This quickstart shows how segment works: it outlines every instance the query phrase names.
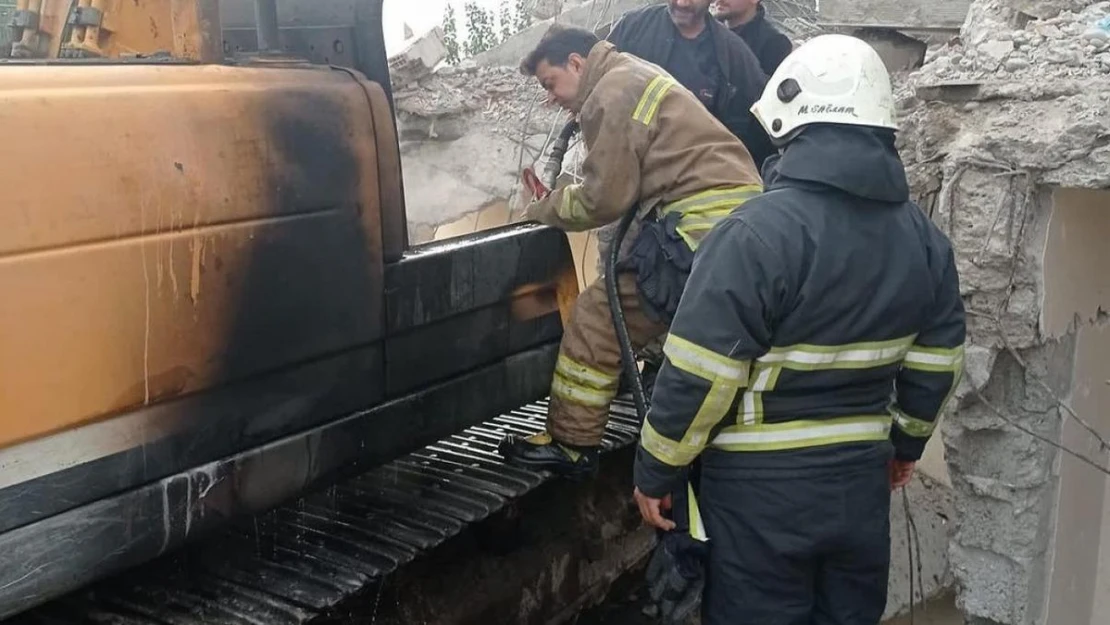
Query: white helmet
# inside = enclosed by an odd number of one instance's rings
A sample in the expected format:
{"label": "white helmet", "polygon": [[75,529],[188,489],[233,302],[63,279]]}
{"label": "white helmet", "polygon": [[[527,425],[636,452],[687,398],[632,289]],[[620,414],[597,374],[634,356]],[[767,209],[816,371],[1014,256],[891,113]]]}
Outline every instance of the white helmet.
{"label": "white helmet", "polygon": [[774,140],[781,140],[800,127],[815,123],[832,123],[897,129],[895,107],[889,74],[881,58],[872,47],[860,39],[844,35],[830,34],[813,38],[794,51],[784,60],[768,82],[762,97],[752,106],[751,111]]}

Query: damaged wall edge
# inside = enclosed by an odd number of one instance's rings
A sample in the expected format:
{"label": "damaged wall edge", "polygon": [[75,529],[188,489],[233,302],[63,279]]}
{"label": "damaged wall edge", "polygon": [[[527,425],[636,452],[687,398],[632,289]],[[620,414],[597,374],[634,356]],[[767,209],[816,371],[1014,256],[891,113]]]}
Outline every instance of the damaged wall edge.
{"label": "damaged wall edge", "polygon": [[[975,0],[958,40],[930,54],[929,62],[900,93],[904,127],[899,140],[917,198],[955,244],[970,319],[965,379],[942,429],[958,512],[949,550],[961,608],[971,625],[1097,625],[1110,609],[1110,568],[1102,556],[1110,553],[1110,511],[1107,476],[1056,448],[1057,444],[1106,466],[1107,451],[1068,414],[1072,409],[1105,438],[1110,424],[1097,407],[1110,405],[1110,342],[1099,311],[1110,308],[1105,239],[1110,235],[1110,148],[1110,86],[1105,79],[1110,38],[1090,34],[1097,21],[1110,13],[1110,3],[1075,1],[1030,3],[1019,0]],[[1017,430],[1014,424],[1043,436],[1045,443]]]}

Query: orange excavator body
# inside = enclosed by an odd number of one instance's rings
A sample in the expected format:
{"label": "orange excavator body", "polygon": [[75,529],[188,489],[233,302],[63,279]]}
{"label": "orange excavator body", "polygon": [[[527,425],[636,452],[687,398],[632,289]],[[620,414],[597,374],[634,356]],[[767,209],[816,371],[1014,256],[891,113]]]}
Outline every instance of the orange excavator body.
{"label": "orange excavator body", "polygon": [[195,0],[18,0],[9,59],[0,60],[0,129],[9,155],[0,176],[0,423],[0,619],[156,556],[245,514],[259,512],[344,474],[391,459],[495,414],[545,395],[566,311],[578,288],[565,235],[539,226],[514,226],[417,248],[407,246],[400,159],[381,25],[381,0],[262,3]]}

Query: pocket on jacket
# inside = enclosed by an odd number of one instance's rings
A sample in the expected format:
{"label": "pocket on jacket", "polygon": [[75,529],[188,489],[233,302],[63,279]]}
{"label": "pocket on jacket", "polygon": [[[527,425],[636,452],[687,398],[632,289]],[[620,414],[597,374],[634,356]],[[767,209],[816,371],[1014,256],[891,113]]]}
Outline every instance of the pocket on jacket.
{"label": "pocket on jacket", "polygon": [[647,314],[658,322],[670,324],[675,314],[691,269],[694,253],[676,230],[681,215],[671,212],[660,219],[645,218],[628,255],[618,266],[619,270],[634,271],[641,301],[645,304]]}

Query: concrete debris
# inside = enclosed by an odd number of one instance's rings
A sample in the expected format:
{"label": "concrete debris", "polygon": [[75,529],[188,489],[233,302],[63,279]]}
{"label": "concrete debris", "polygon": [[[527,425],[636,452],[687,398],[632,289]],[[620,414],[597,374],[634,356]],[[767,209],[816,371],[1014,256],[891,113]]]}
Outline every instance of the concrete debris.
{"label": "concrete debris", "polygon": [[478,64],[484,66],[517,66],[522,58],[534,49],[544,34],[555,23],[598,31],[603,35],[608,33],[608,26],[626,12],[656,3],[655,0],[591,0],[581,3],[565,3],[560,11],[520,32],[510,37],[495,48],[477,55],[474,60]]}
{"label": "concrete debris", "polygon": [[1021,78],[1034,81],[1052,77],[1077,78],[1103,76],[1110,72],[1110,68],[1101,55],[1110,50],[1110,23],[1106,19],[1110,11],[1110,2],[1079,2],[1057,3],[1060,11],[1036,10],[1037,14],[1054,16],[1029,21],[1023,26],[1020,14],[1031,16],[1027,3],[1001,0],[975,3],[959,38],[930,52],[926,60],[930,65],[921,76],[922,80],[941,81],[985,81],[999,78],[998,74],[1020,74]]}
{"label": "concrete debris", "polygon": [[535,165],[552,134],[560,128],[566,115],[545,104],[546,96],[534,79],[521,75],[516,69],[504,67],[480,67],[471,64],[461,67],[445,67],[395,94],[404,167],[407,209],[411,241],[418,242],[429,241],[437,227],[498,203],[507,204],[513,200],[521,167]]}
{"label": "concrete debris", "polygon": [[[952,491],[921,472],[906,488],[910,503],[910,516],[907,518],[901,495],[897,491],[892,498],[890,518],[891,538],[891,568],[888,585],[888,600],[883,620],[906,614],[911,601],[910,579],[912,570],[914,578],[913,601],[922,603],[945,593],[951,586],[953,579],[947,552],[949,525],[955,513]],[[912,569],[908,552],[911,547],[915,554]],[[911,520],[913,525],[907,529],[907,520]]]}
{"label": "concrete debris", "polygon": [[[1078,529],[1055,534],[1063,519],[1097,528],[1101,518],[1068,505],[1069,498],[1103,497],[1104,484],[1082,491],[1092,472],[1011,424],[1063,444],[1062,408],[1052,396],[1075,398],[1079,376],[1086,374],[1076,360],[1093,323],[1071,314],[1073,304],[1052,293],[1061,284],[1047,275],[1052,264],[1067,262],[1049,254],[1050,233],[1064,229],[1060,223],[1062,208],[1065,195],[1087,198],[1096,189],[1110,189],[1110,24],[1110,2],[975,0],[958,39],[930,52],[926,65],[897,88],[902,129],[898,143],[918,202],[953,239],[968,316],[969,333],[964,377],[943,427],[947,463],[956,493],[956,519],[949,550],[961,608],[970,623],[1016,625],[1091,621],[1094,590],[1061,590],[1076,579],[1076,567],[1094,567],[1098,557],[1095,546],[1077,550],[1071,543]],[[1066,280],[1091,280],[1071,273]],[[1026,368],[1008,350],[1019,352]],[[1076,286],[1085,293],[1100,287]]]}
{"label": "concrete debris", "polygon": [[486,120],[497,123],[519,122],[525,120],[537,101],[542,100],[543,93],[534,79],[524,76],[514,68],[502,67],[480,68],[473,65],[465,65],[460,67],[446,67],[407,88],[396,91],[395,100],[399,112],[413,116],[432,118],[479,112],[483,113]]}
{"label": "concrete debris", "polygon": [[438,27],[433,29],[423,36],[409,42],[404,49],[388,60],[391,77],[391,82],[394,88],[402,88],[430,74],[435,68],[446,56],[447,51],[443,39],[443,30]]}
{"label": "concrete debris", "polygon": [[1048,19],[1056,16],[1066,10],[1075,11],[1090,3],[1082,0],[1007,0],[1006,5],[1013,10],[1037,19]]}
{"label": "concrete debris", "polygon": [[533,0],[530,11],[533,17],[539,20],[546,20],[554,18],[566,11],[586,1],[587,0]]}
{"label": "concrete debris", "polygon": [[895,2],[888,0],[824,0],[820,3],[819,16],[822,23],[838,26],[847,25],[894,28],[906,30],[959,28],[966,16],[970,0],[902,0]]}

